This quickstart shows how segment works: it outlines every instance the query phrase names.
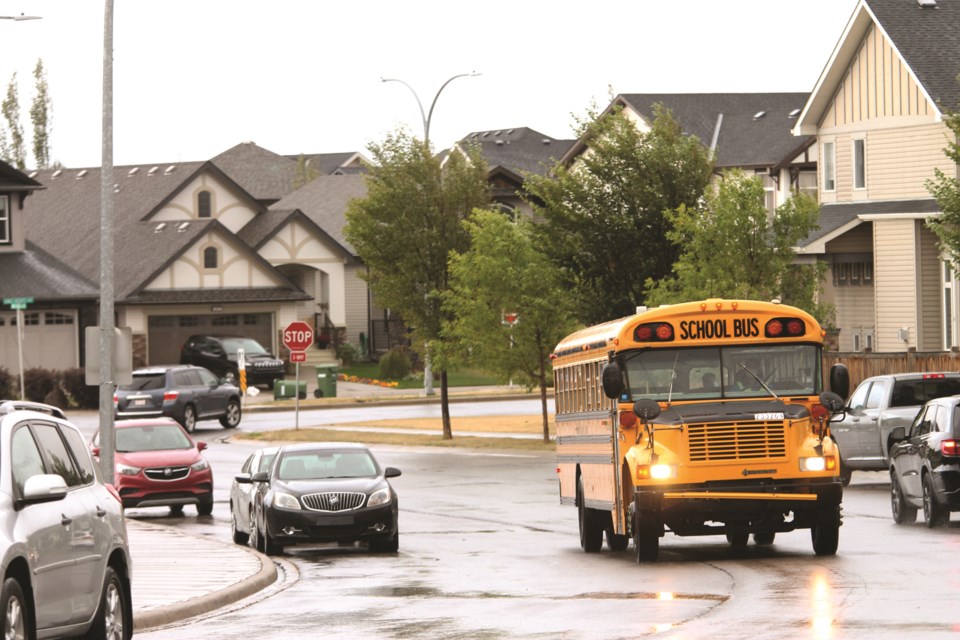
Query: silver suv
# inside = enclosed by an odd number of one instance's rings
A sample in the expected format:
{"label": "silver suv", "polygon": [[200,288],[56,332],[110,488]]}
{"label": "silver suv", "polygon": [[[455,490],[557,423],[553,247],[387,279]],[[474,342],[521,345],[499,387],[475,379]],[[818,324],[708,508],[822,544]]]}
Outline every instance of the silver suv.
{"label": "silver suv", "polygon": [[2,553],[1,638],[44,638],[86,635],[93,638],[130,639],[133,631],[130,581],[130,559],[126,528],[118,493],[103,483],[80,432],[57,407],[28,402],[0,401],[0,549]]}

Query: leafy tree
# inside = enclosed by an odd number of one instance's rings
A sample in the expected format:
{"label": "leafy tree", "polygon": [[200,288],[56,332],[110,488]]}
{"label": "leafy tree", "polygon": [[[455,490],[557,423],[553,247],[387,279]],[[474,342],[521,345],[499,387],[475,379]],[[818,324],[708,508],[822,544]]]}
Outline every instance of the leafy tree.
{"label": "leafy tree", "polygon": [[764,188],[760,179],[737,170],[725,174],[721,181],[704,196],[702,205],[691,209],[684,205],[668,215],[674,228],[666,236],[681,252],[670,277],[659,280],[647,279],[647,301],[653,305],[716,297],[768,300],[776,298],[810,312],[823,322],[829,320],[830,309],[816,302],[826,265],[822,263],[796,265],[794,247],[818,226],[819,206],[813,198],[797,192],[770,216],[766,206]]}
{"label": "leafy tree", "polygon": [[[928,219],[927,226],[938,236],[942,251],[947,254],[954,266],[960,265],[960,180],[956,177],[947,175],[939,169],[935,169],[935,178],[927,181],[926,185],[928,190],[938,203],[941,212],[941,216]],[[960,112],[949,112],[944,117],[945,124],[953,132],[953,139],[944,150],[944,154],[960,167]]]}
{"label": "leafy tree", "polygon": [[678,255],[678,247],[665,240],[671,224],[665,213],[682,205],[695,206],[709,182],[713,166],[709,151],[694,137],[683,134],[680,126],[668,111],[657,104],[650,131],[642,131],[621,110],[598,116],[592,112],[579,126],[578,136],[587,140],[588,149],[570,166],[558,166],[551,176],[528,176],[525,186],[533,210],[547,222],[539,227],[542,245],[556,264],[564,267],[569,287],[577,301],[581,321],[591,324],[634,313],[636,305],[645,303],[645,281],[667,276]]}
{"label": "leafy tree", "polygon": [[30,110],[30,117],[33,127],[33,153],[37,167],[42,169],[50,167],[50,136],[52,129],[52,103],[49,93],[46,75],[42,60],[38,58],[33,74],[35,79],[35,94]]}
{"label": "leafy tree", "polygon": [[298,157],[295,169],[295,175],[293,185],[295,190],[300,188],[311,182],[318,177],[318,173],[315,167],[311,165],[302,153]]}
{"label": "leafy tree", "polygon": [[20,123],[20,110],[17,86],[16,73],[14,73],[8,85],[6,97],[0,104],[0,110],[6,123],[6,127],[9,140],[4,134],[2,149],[4,160],[20,170],[25,169],[25,153],[23,127]]}
{"label": "leafy tree", "polygon": [[[532,222],[523,218],[516,222],[499,212],[477,210],[465,224],[471,236],[470,249],[463,253],[452,253],[450,262],[451,284],[444,297],[445,305],[456,318],[447,334],[470,354],[471,359],[487,370],[497,372],[505,379],[518,378],[520,382],[529,386],[537,385],[540,390],[544,442],[549,442],[549,414],[547,406],[547,391],[551,352],[556,344],[575,327],[573,300],[566,294],[561,273],[540,249],[536,240]],[[512,314],[516,314],[514,323],[506,322]]]}
{"label": "leafy tree", "polygon": [[345,236],[368,267],[366,278],[372,291],[382,305],[400,313],[413,332],[414,349],[426,352],[440,377],[443,437],[451,439],[447,372],[449,355],[452,350],[441,330],[450,319],[450,313],[441,306],[441,296],[449,287],[448,257],[451,251],[464,252],[469,246],[469,233],[462,223],[475,208],[484,206],[489,200],[485,164],[478,148],[470,147],[442,158],[432,154],[428,144],[402,133],[387,136],[383,143],[368,146],[374,160],[366,177],[368,192],[366,197],[352,201],[346,212]]}

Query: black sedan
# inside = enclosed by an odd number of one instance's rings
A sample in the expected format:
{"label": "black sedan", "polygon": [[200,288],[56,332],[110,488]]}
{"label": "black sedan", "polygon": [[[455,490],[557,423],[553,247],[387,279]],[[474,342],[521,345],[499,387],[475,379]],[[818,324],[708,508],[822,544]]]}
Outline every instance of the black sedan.
{"label": "black sedan", "polygon": [[895,428],[890,434],[891,478],[891,502],[893,517],[898,524],[914,522],[918,509],[922,509],[928,527],[945,526],[949,521],[951,511],[960,511],[960,395],[929,400],[916,417],[908,431],[902,427]]}
{"label": "black sedan", "polygon": [[247,479],[237,475],[237,482],[255,482],[254,512],[250,530],[250,545],[268,554],[281,554],[286,546],[302,544],[365,542],[374,552],[397,552],[399,544],[398,519],[398,496],[387,479],[400,476],[400,470],[392,467],[381,468],[366,445],[352,443],[304,443],[284,446],[279,449],[268,471],[255,473]]}
{"label": "black sedan", "polygon": [[169,417],[177,421],[190,433],[194,431],[198,420],[218,419],[223,427],[230,429],[237,427],[241,420],[241,393],[237,386],[221,380],[209,371],[201,367],[188,365],[167,365],[142,368],[133,371],[131,384],[118,386],[114,396],[115,418],[119,420],[134,418]]}

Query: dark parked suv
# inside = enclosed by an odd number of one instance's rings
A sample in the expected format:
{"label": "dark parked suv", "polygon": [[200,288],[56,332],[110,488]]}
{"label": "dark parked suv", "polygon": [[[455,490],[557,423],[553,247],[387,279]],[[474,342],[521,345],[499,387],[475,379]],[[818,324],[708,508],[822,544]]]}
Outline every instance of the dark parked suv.
{"label": "dark parked suv", "polygon": [[180,364],[191,364],[207,368],[215,374],[235,383],[238,381],[238,353],[241,348],[244,352],[247,385],[272,387],[275,380],[285,378],[285,363],[271,354],[258,342],[251,338],[232,336],[192,335],[181,347]]}
{"label": "dark parked suv", "polygon": [[138,369],[133,372],[132,384],[119,386],[114,397],[116,419],[145,418],[165,416],[175,419],[189,432],[193,432],[198,420],[219,419],[224,427],[232,429],[239,425],[241,418],[240,388],[232,384],[221,380],[205,368],[189,365],[165,365]]}

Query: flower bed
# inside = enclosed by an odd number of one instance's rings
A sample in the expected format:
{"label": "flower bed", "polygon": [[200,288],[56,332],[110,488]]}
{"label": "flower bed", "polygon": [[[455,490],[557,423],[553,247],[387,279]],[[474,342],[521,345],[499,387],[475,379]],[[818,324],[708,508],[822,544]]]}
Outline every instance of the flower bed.
{"label": "flower bed", "polygon": [[399,383],[396,381],[383,381],[375,379],[367,378],[341,373],[337,375],[339,381],[351,382],[378,386],[386,388],[397,388]]}

